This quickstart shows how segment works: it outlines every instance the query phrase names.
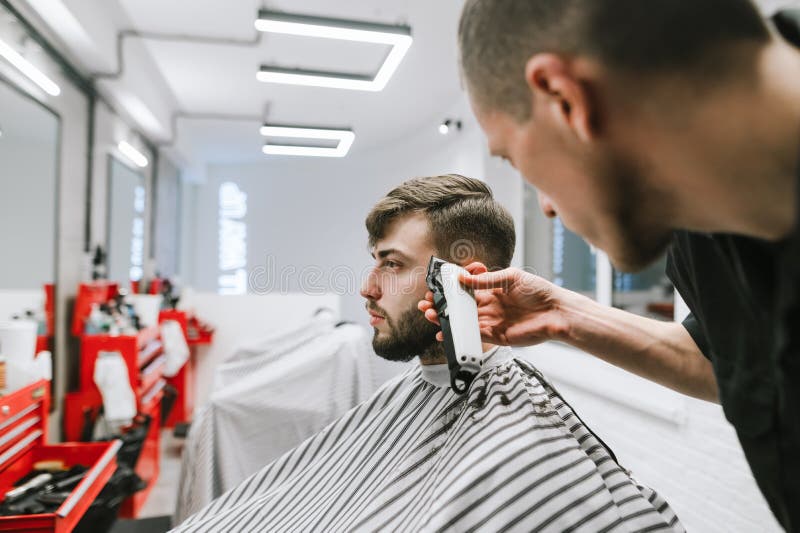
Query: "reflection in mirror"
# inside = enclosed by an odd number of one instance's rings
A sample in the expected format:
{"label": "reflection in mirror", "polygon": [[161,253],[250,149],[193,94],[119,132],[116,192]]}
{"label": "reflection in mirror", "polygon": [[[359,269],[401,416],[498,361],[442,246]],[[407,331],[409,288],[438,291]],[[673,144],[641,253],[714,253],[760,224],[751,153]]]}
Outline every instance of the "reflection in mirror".
{"label": "reflection in mirror", "polygon": [[109,156],[108,203],[108,238],[107,242],[108,260],[108,276],[110,280],[120,282],[123,286],[127,286],[127,281],[140,281],[143,273],[144,249],[144,225],[146,202],[144,176],[113,157]]}
{"label": "reflection in mirror", "polygon": [[153,228],[154,257],[156,262],[156,272],[160,277],[175,280],[179,273],[178,267],[180,250],[181,223],[181,178],[179,168],[166,157],[159,157],[158,161],[153,208],[155,212]]}
{"label": "reflection in mirror", "polygon": [[37,344],[39,350],[52,349],[53,325],[53,288],[56,272],[58,158],[60,119],[56,114],[0,78],[0,259],[0,323],[14,317],[36,320]]}
{"label": "reflection in mirror", "polygon": [[661,320],[669,321],[673,319],[674,311],[674,288],[666,274],[666,255],[647,268],[637,273],[625,273],[614,269],[613,292],[613,305],[637,314]]}
{"label": "reflection in mirror", "polygon": [[539,206],[536,189],[525,182],[524,187],[525,223],[524,234],[525,240],[525,268],[533,267],[533,271],[558,285],[595,299],[597,280],[596,270],[597,258],[596,251],[579,236],[566,228],[560,218],[548,219]]}
{"label": "reflection in mirror", "polygon": [[560,218],[554,218],[553,223],[553,282],[558,285],[583,294],[590,297],[594,297],[596,286],[596,268],[597,260],[596,253],[582,238],[565,227]]}

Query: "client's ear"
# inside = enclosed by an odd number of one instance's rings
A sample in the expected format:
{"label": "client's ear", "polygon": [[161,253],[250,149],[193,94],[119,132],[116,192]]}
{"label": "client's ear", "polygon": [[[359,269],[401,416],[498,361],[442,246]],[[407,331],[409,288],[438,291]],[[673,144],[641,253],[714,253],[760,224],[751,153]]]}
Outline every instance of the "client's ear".
{"label": "client's ear", "polygon": [[473,262],[463,267],[472,275],[479,275],[488,272],[487,267],[483,263],[479,262]]}

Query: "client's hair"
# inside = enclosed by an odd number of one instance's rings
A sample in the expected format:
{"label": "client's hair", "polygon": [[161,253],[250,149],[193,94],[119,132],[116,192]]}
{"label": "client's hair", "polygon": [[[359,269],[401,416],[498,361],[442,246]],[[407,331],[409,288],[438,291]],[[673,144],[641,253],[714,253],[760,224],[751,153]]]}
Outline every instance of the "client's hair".
{"label": "client's hair", "polygon": [[370,248],[383,237],[389,225],[399,217],[412,213],[424,213],[429,222],[433,243],[440,258],[463,265],[473,260],[481,260],[491,271],[509,267],[514,252],[515,242],[515,232],[513,220],[508,211],[495,200],[490,188],[483,181],[454,174],[417,178],[409,180],[392,190],[374,206],[366,219]]}

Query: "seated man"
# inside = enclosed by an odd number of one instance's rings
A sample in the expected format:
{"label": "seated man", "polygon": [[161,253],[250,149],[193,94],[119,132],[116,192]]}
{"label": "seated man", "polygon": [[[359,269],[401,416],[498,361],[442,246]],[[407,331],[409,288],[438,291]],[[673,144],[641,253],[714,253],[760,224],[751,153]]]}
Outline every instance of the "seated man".
{"label": "seated man", "polygon": [[487,363],[462,397],[450,390],[448,369],[436,326],[428,322],[416,306],[426,292],[426,268],[431,255],[462,264],[478,261],[499,269],[510,265],[515,241],[513,222],[482,181],[450,175],[410,180],[392,191],[375,206],[366,221],[375,265],[361,289],[374,331],[373,348],[386,359],[408,361],[418,356],[421,364],[385,385],[373,397],[207,506],[180,526],[178,531],[337,531],[350,530],[457,531],[543,530],[556,531],[684,531],[672,509],[656,492],[636,484],[599,439],[584,424],[541,374],[526,362],[514,358],[510,348],[483,345]]}

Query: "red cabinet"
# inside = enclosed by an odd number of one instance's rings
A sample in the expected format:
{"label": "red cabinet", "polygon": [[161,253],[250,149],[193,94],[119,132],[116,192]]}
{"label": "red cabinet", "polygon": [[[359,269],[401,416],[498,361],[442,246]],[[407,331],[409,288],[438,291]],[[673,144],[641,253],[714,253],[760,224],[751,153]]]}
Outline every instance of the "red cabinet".
{"label": "red cabinet", "polygon": [[75,527],[117,468],[116,455],[121,445],[120,441],[92,443],[72,443],[53,445],[46,445],[47,419],[50,399],[49,382],[42,380],[18,391],[0,398],[0,494],[4,494],[13,487],[13,483],[31,471],[35,462],[56,460],[68,467],[80,464],[88,467],[89,471],[55,512],[49,513],[0,517],[0,531],[29,532],[48,532],[67,533]]}
{"label": "red cabinet", "polygon": [[165,360],[157,326],[140,331],[137,336],[85,335],[81,338],[80,369],[80,386],[78,391],[66,394],[65,403],[65,434],[68,441],[81,441],[85,419],[95,417],[102,405],[102,396],[94,381],[94,369],[101,352],[107,351],[119,353],[127,366],[130,384],[136,399],[138,412],[151,416],[150,429],[135,468],[136,473],[147,483],[147,487],[130,498],[122,505],[121,516],[136,517],[157,480],[159,472],[159,456],[161,401],[166,382],[162,374]]}
{"label": "red cabinet", "polygon": [[102,396],[94,381],[95,366],[101,352],[118,352],[123,359],[127,368],[130,385],[135,395],[138,412],[150,416],[151,424],[135,469],[136,473],[147,483],[146,488],[126,500],[121,507],[121,517],[136,517],[158,478],[159,470],[161,401],[166,383],[163,374],[165,360],[157,326],[144,329],[133,335],[84,334],[85,323],[93,304],[106,303],[117,294],[117,284],[105,281],[80,284],[76,301],[72,333],[80,338],[80,365],[78,390],[66,394],[64,410],[64,432],[66,441],[81,441],[87,419],[95,419],[102,405]]}

